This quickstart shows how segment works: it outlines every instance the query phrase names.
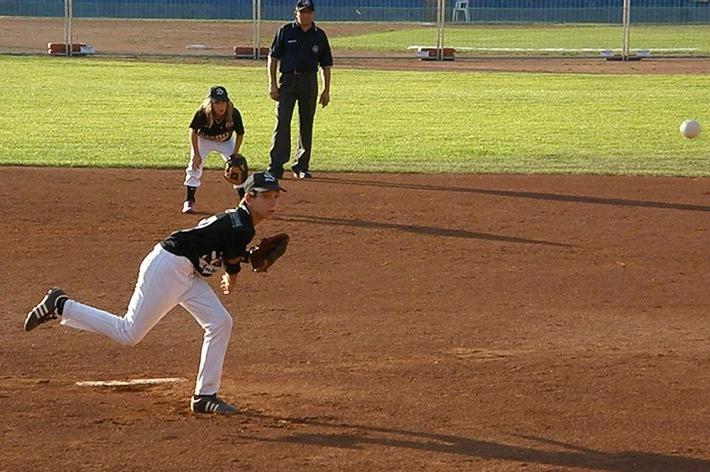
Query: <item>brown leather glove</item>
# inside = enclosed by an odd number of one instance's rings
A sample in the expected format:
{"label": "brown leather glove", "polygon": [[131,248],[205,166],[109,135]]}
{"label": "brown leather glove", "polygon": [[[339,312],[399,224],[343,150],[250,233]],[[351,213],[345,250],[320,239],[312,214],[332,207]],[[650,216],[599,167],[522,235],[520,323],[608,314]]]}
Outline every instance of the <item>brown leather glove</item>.
{"label": "brown leather glove", "polygon": [[243,155],[237,154],[232,156],[225,162],[224,177],[226,181],[234,185],[240,185],[244,183],[248,176],[248,167],[246,159]]}
{"label": "brown leather glove", "polygon": [[253,272],[266,272],[268,268],[272,265],[285,253],[289,240],[289,236],[284,233],[280,233],[273,236],[261,239],[258,245],[249,249],[249,260],[252,266]]}

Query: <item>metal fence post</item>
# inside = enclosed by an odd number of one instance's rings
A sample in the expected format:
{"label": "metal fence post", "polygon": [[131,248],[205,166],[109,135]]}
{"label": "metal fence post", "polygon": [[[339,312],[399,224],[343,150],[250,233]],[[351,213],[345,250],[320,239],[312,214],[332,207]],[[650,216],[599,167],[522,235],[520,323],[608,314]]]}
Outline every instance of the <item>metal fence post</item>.
{"label": "metal fence post", "polygon": [[73,11],[72,0],[64,0],[64,31],[65,53],[66,56],[72,56],[73,42],[73,34],[72,27],[73,15]]}
{"label": "metal fence post", "polygon": [[252,0],[252,15],[253,25],[252,23],[253,31],[252,39],[253,45],[253,50],[252,59],[261,59],[260,48],[260,37],[261,15],[261,0]]}
{"label": "metal fence post", "polygon": [[622,15],[622,29],[623,33],[622,42],[622,57],[624,61],[628,61],[630,57],[629,45],[630,39],[630,0],[623,0]]}
{"label": "metal fence post", "polygon": [[437,61],[444,61],[444,32],[445,12],[445,8],[446,0],[438,0],[437,5]]}

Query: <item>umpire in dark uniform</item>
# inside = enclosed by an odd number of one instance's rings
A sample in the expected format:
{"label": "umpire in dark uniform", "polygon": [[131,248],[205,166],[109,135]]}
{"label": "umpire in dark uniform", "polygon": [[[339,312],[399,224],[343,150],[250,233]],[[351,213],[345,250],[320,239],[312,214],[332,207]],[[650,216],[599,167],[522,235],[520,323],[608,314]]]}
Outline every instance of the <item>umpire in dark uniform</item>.
{"label": "umpire in dark uniform", "polygon": [[[330,80],[333,61],[328,39],[324,31],[313,22],[315,8],[312,0],[298,0],[295,5],[295,21],[284,25],[277,31],[273,40],[268,58],[269,92],[270,97],[277,102],[276,109],[276,122],[271,143],[269,172],[278,178],[283,177],[284,165],[288,161],[291,149],[290,126],[296,102],[298,102],[299,122],[299,141],[294,163],[291,168],[296,179],[310,178],[309,168],[311,156],[313,125],[317,102],[326,107],[330,100]],[[317,73],[319,65],[321,69],[323,89],[319,100]],[[281,76],[277,83],[277,66]]]}

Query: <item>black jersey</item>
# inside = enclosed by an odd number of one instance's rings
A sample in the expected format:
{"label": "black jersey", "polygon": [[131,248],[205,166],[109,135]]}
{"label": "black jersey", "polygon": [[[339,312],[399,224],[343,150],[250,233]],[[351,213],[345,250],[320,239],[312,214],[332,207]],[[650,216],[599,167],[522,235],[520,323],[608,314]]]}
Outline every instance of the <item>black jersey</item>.
{"label": "black jersey", "polygon": [[[195,228],[181,230],[174,232],[161,242],[161,246],[170,253],[188,258],[192,263],[198,273],[206,277],[211,275],[220,269],[227,259],[246,258],[247,254],[246,245],[254,238],[255,231],[250,213],[245,207],[241,206],[237,209],[231,209],[202,220]],[[238,273],[241,266],[237,265],[224,265],[228,273]]]}
{"label": "black jersey", "polygon": [[314,24],[305,32],[296,21],[283,25],[276,33],[270,49],[270,56],[280,61],[279,68],[280,72],[286,74],[297,72],[304,73],[317,72],[318,66],[328,67],[333,65],[333,59],[327,36],[324,31]]}
{"label": "black jersey", "polygon": [[238,109],[234,106],[232,120],[229,124],[226,116],[219,121],[215,120],[211,126],[208,125],[209,122],[206,111],[202,109],[198,109],[193,118],[189,126],[192,129],[196,131],[198,135],[206,139],[223,142],[231,138],[233,131],[238,135],[244,135],[245,131],[241,115]]}

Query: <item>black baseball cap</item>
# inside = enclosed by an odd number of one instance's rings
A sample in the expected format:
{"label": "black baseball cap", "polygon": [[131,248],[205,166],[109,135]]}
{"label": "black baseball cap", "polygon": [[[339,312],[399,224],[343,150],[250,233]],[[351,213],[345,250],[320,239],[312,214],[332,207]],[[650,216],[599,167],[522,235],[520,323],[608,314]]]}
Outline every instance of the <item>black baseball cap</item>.
{"label": "black baseball cap", "polygon": [[295,5],[295,9],[296,11],[300,11],[310,9],[311,11],[315,11],[314,1],[310,0],[298,0]]}
{"label": "black baseball cap", "polygon": [[209,94],[209,98],[214,101],[228,101],[229,99],[227,91],[224,87],[220,86],[211,87]]}
{"label": "black baseball cap", "polygon": [[247,178],[247,179],[241,187],[244,189],[245,193],[249,193],[253,191],[260,192],[264,192],[277,190],[285,192],[286,190],[280,186],[276,177],[267,172],[255,172]]}

